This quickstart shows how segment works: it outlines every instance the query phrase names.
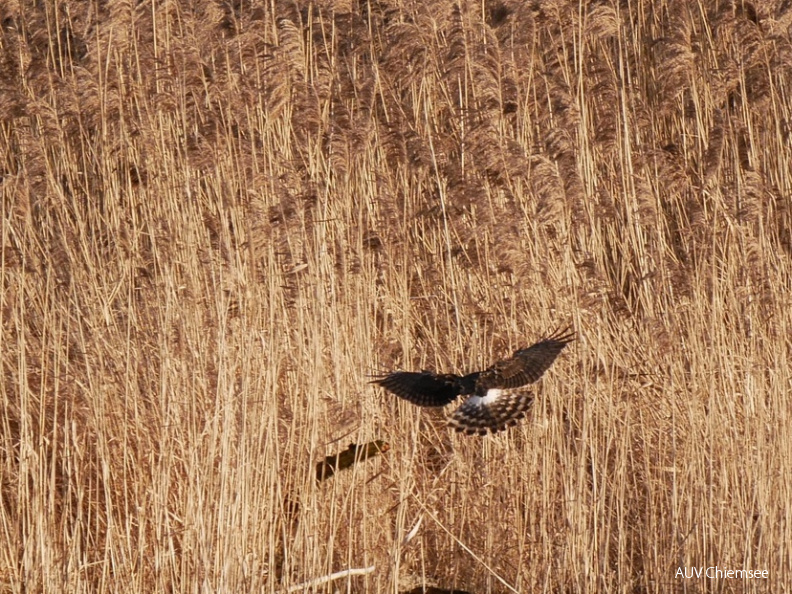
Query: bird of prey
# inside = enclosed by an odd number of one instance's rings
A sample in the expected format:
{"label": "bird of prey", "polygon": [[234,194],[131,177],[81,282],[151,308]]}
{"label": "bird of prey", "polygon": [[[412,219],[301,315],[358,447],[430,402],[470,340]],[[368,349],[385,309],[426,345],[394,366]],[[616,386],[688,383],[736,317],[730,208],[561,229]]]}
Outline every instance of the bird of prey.
{"label": "bird of prey", "polygon": [[533,402],[533,392],[524,386],[538,381],[565,347],[574,340],[574,332],[569,328],[555,332],[530,347],[515,351],[511,358],[498,361],[487,369],[460,376],[453,374],[437,374],[430,371],[412,372],[396,371],[378,377],[373,381],[399,397],[420,406],[443,407],[463,395],[468,397],[454,412],[448,423],[458,432],[463,432],[468,435],[486,435],[488,429],[494,433],[514,425],[523,418]]}

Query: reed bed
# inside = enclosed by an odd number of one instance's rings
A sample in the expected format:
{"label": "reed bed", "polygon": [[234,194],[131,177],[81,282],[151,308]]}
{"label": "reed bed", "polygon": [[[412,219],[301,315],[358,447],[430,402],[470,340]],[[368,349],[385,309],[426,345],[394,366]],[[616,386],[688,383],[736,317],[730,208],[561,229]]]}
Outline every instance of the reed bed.
{"label": "reed bed", "polygon": [[[0,7],[0,136],[2,367],[0,388],[0,592],[418,592],[430,588],[471,592],[783,592],[792,584],[791,312],[792,196],[792,10],[787,2],[636,0],[630,2],[397,0],[2,3]],[[537,387],[536,406],[523,423],[505,433],[481,438],[458,436],[445,427],[445,413],[415,408],[366,383],[374,373],[397,368],[463,372],[483,367],[570,322],[578,336]],[[389,446],[319,482],[315,464],[358,443]],[[769,571],[766,579],[679,578],[680,567]]]}

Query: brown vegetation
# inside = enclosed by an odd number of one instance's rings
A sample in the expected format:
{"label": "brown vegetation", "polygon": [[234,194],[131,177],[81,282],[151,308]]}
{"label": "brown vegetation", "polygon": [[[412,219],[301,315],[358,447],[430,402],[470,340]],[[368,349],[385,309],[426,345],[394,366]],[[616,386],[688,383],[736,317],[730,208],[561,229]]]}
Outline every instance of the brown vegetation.
{"label": "brown vegetation", "polygon": [[[653,0],[586,2],[563,0],[330,0],[99,2],[8,2],[0,4],[0,130],[2,371],[0,391],[0,591],[281,592],[306,583],[318,591],[397,592],[426,585],[475,592],[558,592],[781,591],[792,582],[792,455],[790,390],[792,211],[792,9],[788,2]],[[419,410],[365,383],[370,375],[391,368],[468,371],[500,358],[570,320],[579,336],[541,383],[532,414],[505,434],[476,438],[453,435],[440,412]],[[318,483],[315,464],[349,443],[390,443],[390,451]],[[677,567],[769,569],[769,580],[679,580]],[[359,568],[332,582],[320,577]]]}

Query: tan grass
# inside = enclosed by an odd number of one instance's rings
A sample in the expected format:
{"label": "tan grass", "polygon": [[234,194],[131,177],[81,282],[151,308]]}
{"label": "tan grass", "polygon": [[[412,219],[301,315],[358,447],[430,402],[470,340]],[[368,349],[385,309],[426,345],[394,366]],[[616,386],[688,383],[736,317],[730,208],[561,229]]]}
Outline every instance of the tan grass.
{"label": "tan grass", "polygon": [[[0,191],[2,195],[0,445],[0,592],[344,591],[399,592],[425,586],[480,592],[782,592],[792,584],[791,306],[792,70],[788,3],[650,1],[593,3],[500,1],[204,2],[187,3],[5,3],[0,11]],[[366,384],[371,374],[390,368],[466,371],[487,364],[571,320],[579,337],[538,386],[537,403],[526,421],[504,434],[478,439],[451,434],[440,411],[419,410]],[[386,441],[390,450],[317,483],[315,464],[347,446]],[[680,580],[678,567],[769,570],[768,580]]]}

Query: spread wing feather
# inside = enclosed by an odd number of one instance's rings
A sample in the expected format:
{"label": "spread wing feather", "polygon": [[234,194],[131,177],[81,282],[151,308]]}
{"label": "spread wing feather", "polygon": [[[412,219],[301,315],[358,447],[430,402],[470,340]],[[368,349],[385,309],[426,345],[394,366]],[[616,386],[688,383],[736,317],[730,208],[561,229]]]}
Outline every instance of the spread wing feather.
{"label": "spread wing feather", "polygon": [[537,381],[552,364],[567,344],[574,340],[574,333],[568,328],[557,332],[527,348],[515,351],[512,357],[495,363],[482,373],[478,381],[477,391],[485,391],[490,388],[517,388]]}
{"label": "spread wing feather", "polygon": [[430,371],[414,372],[405,372],[401,371],[387,374],[376,379],[372,382],[380,385],[400,397],[420,406],[444,406],[456,399],[459,395],[472,393],[478,373],[465,376],[460,376],[453,374],[436,374]]}

